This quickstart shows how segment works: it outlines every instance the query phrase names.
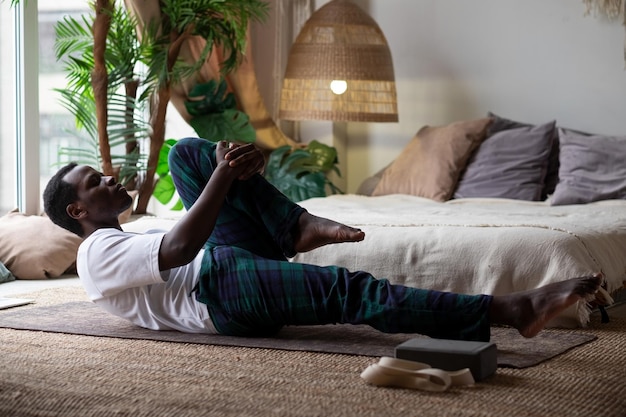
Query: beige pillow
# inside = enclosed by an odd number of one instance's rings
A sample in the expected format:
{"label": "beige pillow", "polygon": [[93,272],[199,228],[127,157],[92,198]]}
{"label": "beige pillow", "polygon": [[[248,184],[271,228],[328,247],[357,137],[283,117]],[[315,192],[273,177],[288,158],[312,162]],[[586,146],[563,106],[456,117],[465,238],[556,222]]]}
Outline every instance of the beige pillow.
{"label": "beige pillow", "polygon": [[371,195],[376,196],[390,194],[408,194],[432,199],[438,201],[445,201],[451,198],[461,173],[465,168],[472,153],[486,137],[487,129],[493,120],[492,118],[480,118],[482,119],[455,122],[445,126],[434,127],[426,126],[419,130],[402,152],[385,171],[380,181]]}
{"label": "beige pillow", "polygon": [[17,279],[43,279],[57,277],[75,265],[77,249],[82,240],[80,237],[54,224],[48,217],[24,214],[14,210],[0,218],[0,260],[11,272]]}

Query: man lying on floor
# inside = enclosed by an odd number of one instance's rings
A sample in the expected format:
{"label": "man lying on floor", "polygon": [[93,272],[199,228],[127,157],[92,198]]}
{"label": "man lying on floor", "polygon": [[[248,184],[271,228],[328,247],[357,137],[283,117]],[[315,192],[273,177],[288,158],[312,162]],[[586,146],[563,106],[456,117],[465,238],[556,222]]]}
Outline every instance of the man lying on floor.
{"label": "man lying on floor", "polygon": [[139,234],[123,232],[117,216],[129,207],[132,201],[124,187],[90,167],[70,164],[60,169],[50,181],[44,193],[45,210],[53,222],[85,238],[78,251],[77,262],[78,274],[90,298],[106,311],[148,329],[247,336],[271,336],[287,325],[320,325],[332,323],[367,324],[383,332],[419,333],[436,338],[489,341],[491,323],[514,326],[524,337],[534,337],[549,320],[577,301],[593,298],[602,281],[601,275],[573,278],[536,289],[502,296],[460,294],[393,285],[364,271],[351,271],[335,266],[324,267],[289,262],[287,257],[328,244],[362,241],[365,237],[362,231],[309,213],[280,193],[259,174],[265,164],[261,152],[252,145],[214,144],[204,139],[188,138],[178,142],[170,151],[170,171],[187,212],[169,232]]}

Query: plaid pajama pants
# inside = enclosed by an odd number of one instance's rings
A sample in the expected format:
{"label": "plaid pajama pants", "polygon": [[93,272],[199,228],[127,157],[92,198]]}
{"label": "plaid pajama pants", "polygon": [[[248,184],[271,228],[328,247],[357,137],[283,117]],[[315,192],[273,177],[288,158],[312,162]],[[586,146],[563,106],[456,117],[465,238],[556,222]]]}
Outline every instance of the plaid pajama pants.
{"label": "plaid pajama pants", "polygon": [[[488,312],[492,297],[487,295],[465,295],[393,285],[387,279],[378,279],[363,271],[352,271],[336,266],[319,266],[289,262],[287,258],[295,254],[291,232],[304,210],[279,192],[259,174],[248,180],[234,182],[220,211],[215,229],[206,244],[196,298],[206,305],[216,328],[221,334],[245,336],[271,336],[287,325],[314,325],[336,323],[367,324],[383,332],[418,333],[437,338],[488,341],[490,336]],[[170,170],[179,194],[186,208],[194,204],[215,168],[215,144],[203,139],[187,138],[179,141],[170,151]]]}

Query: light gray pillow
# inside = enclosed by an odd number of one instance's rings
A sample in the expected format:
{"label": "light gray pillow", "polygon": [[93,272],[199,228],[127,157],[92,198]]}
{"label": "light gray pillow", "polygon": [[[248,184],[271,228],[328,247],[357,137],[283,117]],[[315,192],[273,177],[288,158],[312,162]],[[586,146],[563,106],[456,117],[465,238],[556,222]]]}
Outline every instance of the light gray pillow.
{"label": "light gray pillow", "polygon": [[555,120],[541,125],[524,125],[492,133],[480,146],[471,158],[468,165],[459,182],[454,194],[454,198],[488,197],[495,198],[506,198],[531,201],[541,201],[550,152],[554,138]]}
{"label": "light gray pillow", "polygon": [[[552,194],[558,182],[559,156],[559,148],[558,131],[555,125],[551,133],[550,131],[552,145],[548,161],[548,165],[544,183],[544,188],[542,192],[541,200],[545,200],[548,196]],[[488,136],[503,130],[507,130],[520,127],[532,127],[534,124],[514,120],[503,117],[489,111],[488,116],[494,118],[494,123],[489,127]]]}
{"label": "light gray pillow", "polygon": [[608,199],[626,199],[626,136],[607,136],[588,134],[567,129],[559,128],[560,154],[559,182],[550,201],[551,205],[581,204]]}

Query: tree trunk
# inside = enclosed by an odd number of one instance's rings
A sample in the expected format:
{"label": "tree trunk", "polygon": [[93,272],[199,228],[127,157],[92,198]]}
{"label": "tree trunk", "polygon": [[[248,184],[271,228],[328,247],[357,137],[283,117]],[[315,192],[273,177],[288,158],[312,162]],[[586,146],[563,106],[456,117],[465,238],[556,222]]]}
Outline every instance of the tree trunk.
{"label": "tree trunk", "polygon": [[[127,105],[126,107],[125,122],[127,128],[130,128],[134,126],[134,106],[130,106],[131,99],[136,103],[138,87],[139,87],[139,80],[135,79],[125,83],[125,93]],[[131,135],[127,135],[125,141],[125,147],[126,155],[130,155],[134,152],[139,152],[139,145],[137,140]],[[138,177],[136,174],[133,178],[129,178],[124,186],[129,190],[135,190],[139,187],[138,182]]]}
{"label": "tree trunk", "polygon": [[[137,206],[135,210],[136,214],[145,214],[146,212],[148,203],[154,189],[155,183],[155,175],[159,154],[165,140],[165,125],[167,108],[171,95],[171,81],[167,80],[158,90],[155,104],[156,110],[153,114],[151,121],[153,132],[151,136],[147,170],[145,178],[140,188],[139,196]],[[180,54],[181,47],[186,39],[188,39],[193,29],[192,25],[189,25],[184,33],[180,34],[176,32],[170,33],[170,46],[168,52],[168,59],[167,66],[168,72],[170,74]]]}
{"label": "tree trunk", "polygon": [[114,175],[111,157],[111,152],[107,130],[108,120],[107,105],[108,91],[108,75],[105,60],[106,41],[111,23],[111,17],[113,10],[112,3],[108,0],[95,0],[95,10],[96,14],[93,27],[94,45],[94,69],[92,73],[92,85],[94,92],[99,147],[102,160],[102,170],[105,175]]}
{"label": "tree trunk", "polygon": [[[126,107],[125,122],[128,128],[134,126],[134,107],[130,105],[131,99],[136,103],[137,96],[137,92],[139,85],[139,80],[135,79],[125,83],[125,90],[126,102],[128,103]],[[130,136],[126,138],[125,149],[127,155],[133,153],[137,149],[138,145],[137,140],[131,140],[134,139]]]}

